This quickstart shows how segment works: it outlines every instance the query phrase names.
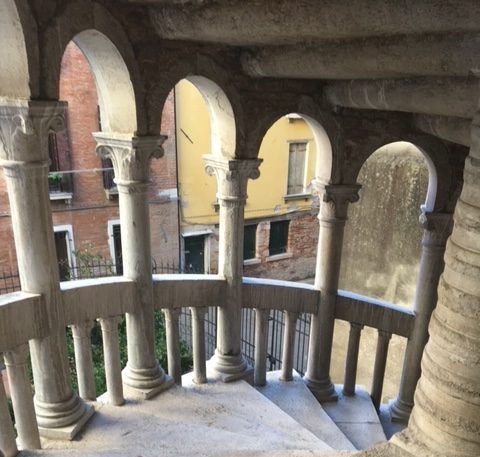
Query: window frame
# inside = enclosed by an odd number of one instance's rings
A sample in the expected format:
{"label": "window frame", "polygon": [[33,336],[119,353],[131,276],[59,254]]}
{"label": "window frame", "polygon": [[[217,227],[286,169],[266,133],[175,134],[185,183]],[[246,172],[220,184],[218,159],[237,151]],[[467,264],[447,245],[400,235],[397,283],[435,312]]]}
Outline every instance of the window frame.
{"label": "window frame", "polygon": [[[306,139],[296,139],[287,141],[288,147],[288,160],[287,175],[286,192],[285,196],[286,198],[294,196],[301,196],[305,195],[307,186],[307,181],[309,158],[309,146],[310,140]],[[292,153],[298,151],[292,151],[292,145],[304,145],[305,147],[304,155],[303,160],[303,168],[302,175],[301,180],[300,178],[301,183],[295,183],[296,187],[302,186],[300,192],[293,192],[290,188],[294,186],[290,184],[291,172],[291,161]]]}
{"label": "window frame", "polygon": [[[280,256],[284,257],[289,255],[289,246],[290,224],[290,220],[286,219],[288,220],[270,221],[269,244],[269,257],[275,257]],[[279,224],[286,225],[286,230],[284,235],[285,237],[284,244],[283,242],[282,247],[276,249],[272,253],[272,226],[279,226]]]}

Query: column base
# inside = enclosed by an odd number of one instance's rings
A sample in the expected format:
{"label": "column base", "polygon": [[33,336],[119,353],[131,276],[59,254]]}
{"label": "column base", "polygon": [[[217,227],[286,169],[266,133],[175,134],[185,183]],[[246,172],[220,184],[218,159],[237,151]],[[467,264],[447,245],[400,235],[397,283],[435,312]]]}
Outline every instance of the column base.
{"label": "column base", "polygon": [[329,378],[325,380],[321,381],[317,380],[313,380],[309,378],[305,375],[303,379],[304,379],[305,383],[309,389],[315,397],[319,402],[336,402],[338,399],[338,393],[337,393],[334,385]]}
{"label": "column base", "polygon": [[396,422],[403,423],[407,424],[413,407],[413,402],[412,404],[408,404],[397,398],[391,401],[390,401],[388,406],[392,422]]}
{"label": "column base", "polygon": [[58,440],[62,440],[69,441],[73,440],[78,433],[83,429],[87,422],[91,419],[95,412],[94,405],[86,404],[82,402],[83,406],[83,410],[81,415],[71,424],[53,428],[52,427],[38,426],[40,436],[43,438]]}
{"label": "column base", "polygon": [[253,367],[250,367],[241,354],[233,356],[222,355],[216,350],[214,355],[211,359],[207,361],[207,378],[213,378],[225,383],[232,382],[238,380],[244,380],[253,385],[254,371]]}
{"label": "column base", "polygon": [[166,374],[158,364],[154,368],[140,369],[131,368],[128,364],[122,372],[122,376],[124,388],[124,395],[129,398],[144,400],[150,399],[171,387],[174,383],[174,379]]}

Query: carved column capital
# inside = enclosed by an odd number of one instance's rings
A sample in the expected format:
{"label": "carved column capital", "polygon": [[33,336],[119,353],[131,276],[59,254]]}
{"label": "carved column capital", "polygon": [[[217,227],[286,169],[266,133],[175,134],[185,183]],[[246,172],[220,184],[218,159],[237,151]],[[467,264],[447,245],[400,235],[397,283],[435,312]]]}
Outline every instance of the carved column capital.
{"label": "carved column capital", "polygon": [[93,134],[97,144],[96,151],[98,156],[103,159],[107,158],[111,159],[115,173],[115,182],[119,188],[120,192],[125,191],[130,193],[144,190],[149,182],[149,174],[150,160],[153,158],[158,158],[162,157],[164,153],[162,145],[167,136],[130,137],[130,135],[107,132],[98,132]]}
{"label": "carved column capital", "polygon": [[221,204],[243,205],[245,203],[247,196],[246,192],[248,179],[257,179],[260,175],[259,167],[262,162],[262,159],[229,159],[221,158],[211,155],[206,155],[204,158],[206,164],[205,169],[207,174],[217,178],[217,197]]}
{"label": "carved column capital", "polygon": [[317,180],[313,180],[312,185],[315,193],[319,195],[321,204],[320,209],[319,216],[318,216],[321,221],[346,221],[347,218],[348,204],[356,202],[359,200],[359,191],[362,185],[356,184],[340,184],[336,185],[328,184],[326,185]]}
{"label": "carved column capital", "polygon": [[422,241],[422,245],[425,246],[439,247],[444,248],[453,228],[453,213],[427,212],[420,215],[419,221],[425,232]]}
{"label": "carved column capital", "polygon": [[57,132],[65,129],[65,121],[66,103],[62,102],[42,101],[14,101],[0,106],[0,164],[6,169],[14,169],[20,166],[27,167],[42,167],[47,168],[49,163],[48,150],[48,137],[50,132]]}

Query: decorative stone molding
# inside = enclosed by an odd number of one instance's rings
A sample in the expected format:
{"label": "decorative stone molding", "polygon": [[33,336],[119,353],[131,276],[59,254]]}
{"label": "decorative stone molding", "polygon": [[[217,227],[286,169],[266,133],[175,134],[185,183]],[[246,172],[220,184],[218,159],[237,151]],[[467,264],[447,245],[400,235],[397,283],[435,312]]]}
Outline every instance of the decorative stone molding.
{"label": "decorative stone molding", "polygon": [[167,136],[132,137],[129,135],[106,132],[98,132],[93,134],[97,144],[96,151],[98,156],[103,159],[107,158],[111,159],[115,173],[115,182],[121,191],[121,187],[128,187],[128,192],[133,192],[142,190],[145,185],[149,183],[149,175],[150,159],[163,157],[164,151],[162,145]]}
{"label": "decorative stone molding", "polygon": [[443,248],[445,247],[447,240],[451,233],[453,228],[453,214],[449,213],[441,213],[430,212],[426,213],[422,213],[419,219],[420,224],[425,230],[422,242],[422,246],[435,246]]}
{"label": "decorative stone molding", "polygon": [[317,194],[319,195],[321,203],[319,215],[319,220],[324,221],[335,220],[346,221],[347,219],[348,204],[356,202],[360,199],[358,193],[361,187],[361,184],[348,184],[326,185],[315,179],[312,183],[312,187]]}
{"label": "decorative stone molding", "polygon": [[50,132],[58,132],[65,129],[65,121],[66,103],[62,102],[42,101],[17,101],[7,105],[0,106],[0,158],[2,167],[12,167],[24,164],[48,166],[48,136]]}
{"label": "decorative stone molding", "polygon": [[205,155],[204,159],[206,163],[205,169],[207,174],[217,178],[217,197],[222,205],[228,205],[239,206],[244,204],[247,198],[247,185],[248,179],[257,179],[260,175],[259,167],[263,159],[236,159],[230,160],[210,155]]}

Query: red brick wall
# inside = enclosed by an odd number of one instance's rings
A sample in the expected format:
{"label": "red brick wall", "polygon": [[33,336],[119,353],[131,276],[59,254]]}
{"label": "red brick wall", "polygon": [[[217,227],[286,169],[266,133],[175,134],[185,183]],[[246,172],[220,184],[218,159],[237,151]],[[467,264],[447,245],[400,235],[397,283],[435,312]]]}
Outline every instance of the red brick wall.
{"label": "red brick wall", "polygon": [[301,280],[314,277],[319,224],[316,216],[309,213],[300,213],[290,218],[289,228],[288,249],[286,258],[279,258],[282,256],[274,256],[273,259],[269,258],[270,221],[263,221],[258,224],[256,240],[256,253],[257,259],[261,262],[251,265],[244,265],[244,272],[245,276],[261,277],[286,280]]}
{"label": "red brick wall", "polygon": [[[88,63],[83,53],[71,42],[67,47],[62,62],[60,89],[60,99],[68,102],[67,125],[68,137],[58,137],[60,161],[63,170],[68,169],[76,170],[73,176],[74,191],[72,200],[68,203],[62,200],[51,202],[54,225],[72,225],[75,249],[86,250],[93,254],[99,254],[110,260],[110,253],[108,241],[108,221],[119,219],[118,200],[116,196],[109,200],[105,194],[101,169],[102,163],[95,153],[96,143],[91,133],[100,130],[98,115],[96,85]],[[164,144],[165,154],[164,158],[152,161],[151,174],[152,183],[149,194],[152,246],[152,256],[158,263],[165,262],[178,264],[178,209],[175,195],[176,183],[176,156],[173,91],[165,103],[161,133],[169,136]],[[7,194],[3,174],[0,178],[0,274],[3,269],[16,268],[16,260]]]}

